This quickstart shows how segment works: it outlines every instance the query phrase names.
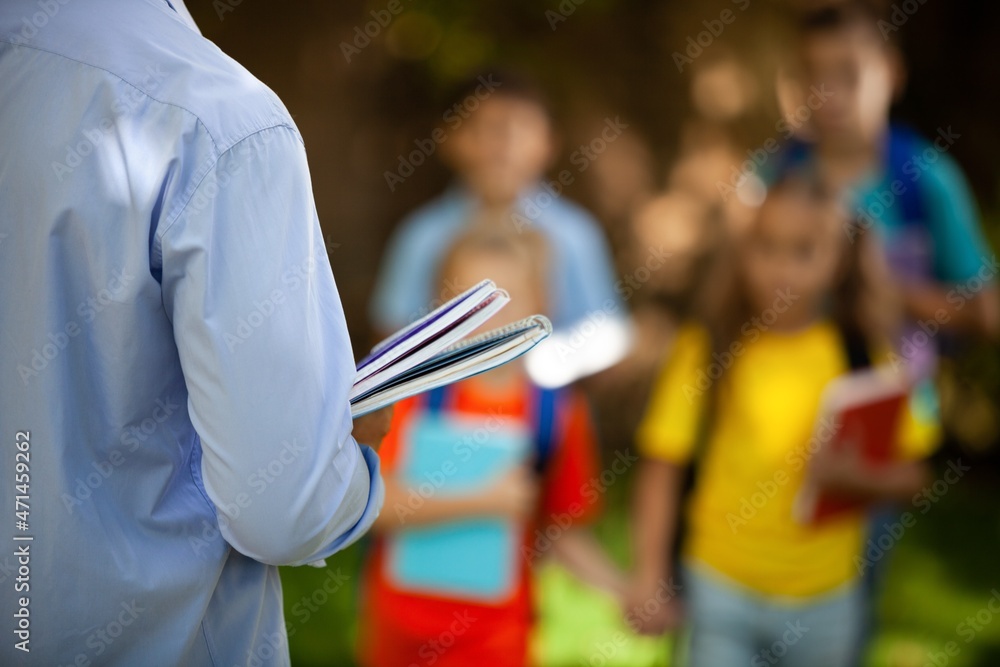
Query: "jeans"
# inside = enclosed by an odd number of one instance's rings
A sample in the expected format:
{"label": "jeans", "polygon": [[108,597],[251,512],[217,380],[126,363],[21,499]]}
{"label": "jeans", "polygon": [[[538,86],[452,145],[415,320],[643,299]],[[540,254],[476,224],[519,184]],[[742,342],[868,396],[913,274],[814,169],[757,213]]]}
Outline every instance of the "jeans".
{"label": "jeans", "polygon": [[684,569],[684,589],[688,626],[685,640],[680,642],[688,657],[678,664],[697,667],[850,667],[863,615],[863,593],[855,583],[814,598],[796,599],[768,596],[746,588],[701,564],[689,563]]}

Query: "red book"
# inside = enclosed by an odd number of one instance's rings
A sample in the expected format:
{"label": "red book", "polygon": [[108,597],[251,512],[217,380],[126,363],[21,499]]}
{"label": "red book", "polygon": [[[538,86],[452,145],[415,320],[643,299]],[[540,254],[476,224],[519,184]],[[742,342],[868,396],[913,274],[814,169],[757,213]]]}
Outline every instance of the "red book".
{"label": "red book", "polygon": [[[825,447],[840,450],[850,447],[858,448],[861,460],[867,466],[875,469],[895,460],[899,425],[909,393],[908,382],[903,375],[884,368],[876,368],[849,374],[832,381],[824,392],[818,421],[813,437]],[[820,491],[808,478],[793,505],[794,519],[803,524],[819,524],[844,515],[865,510],[867,505],[863,500]]]}

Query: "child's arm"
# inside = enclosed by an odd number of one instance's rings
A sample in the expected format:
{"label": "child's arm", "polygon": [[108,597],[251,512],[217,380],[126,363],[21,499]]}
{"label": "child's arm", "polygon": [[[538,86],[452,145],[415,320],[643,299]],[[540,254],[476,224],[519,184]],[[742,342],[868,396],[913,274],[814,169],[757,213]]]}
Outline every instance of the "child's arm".
{"label": "child's arm", "polygon": [[553,555],[573,574],[583,582],[610,594],[620,601],[624,600],[627,587],[624,575],[612,561],[588,529],[578,527],[569,529],[557,539],[553,541]]}
{"label": "child's arm", "polygon": [[[923,283],[915,285],[903,285],[900,289],[905,304],[912,316],[919,321],[927,320],[941,322],[951,330],[966,333],[972,333],[994,340],[1000,337],[1000,300],[996,287],[989,285],[983,290],[977,293],[971,293],[967,290],[956,290],[953,286],[930,283]],[[948,316],[946,320],[942,320],[940,315],[943,310]],[[960,305],[956,305],[957,294],[961,295]]]}
{"label": "child's arm", "polygon": [[538,489],[538,483],[532,472],[526,468],[520,467],[510,471],[480,491],[464,494],[432,494],[425,498],[395,476],[389,476],[384,479],[386,492],[382,511],[373,526],[377,530],[389,532],[406,527],[444,522],[476,516],[492,516],[519,519],[527,518],[535,508]]}
{"label": "child's arm", "polygon": [[[642,460],[636,477],[632,511],[632,536],[634,556],[634,577],[626,601],[626,614],[634,607],[643,608],[672,572],[671,553],[676,534],[680,507],[679,500],[684,468],[667,462],[647,458]],[[678,609],[673,599],[661,604],[657,613],[639,623],[638,630],[644,634],[658,634],[676,626],[679,621]]]}
{"label": "child's arm", "polygon": [[810,463],[809,474],[819,488],[841,495],[851,496],[867,502],[902,501],[910,499],[927,483],[928,473],[927,464],[922,461],[901,461],[873,468],[866,465],[855,447],[846,447],[836,451],[826,448],[820,450]]}
{"label": "child's arm", "polygon": [[865,466],[856,448],[848,447],[836,452],[825,449],[819,451],[811,463],[810,473],[813,481],[819,488],[839,494],[852,496],[873,503],[884,501],[906,501],[918,493],[928,480],[929,472],[927,464],[920,460],[891,463],[874,469]]}

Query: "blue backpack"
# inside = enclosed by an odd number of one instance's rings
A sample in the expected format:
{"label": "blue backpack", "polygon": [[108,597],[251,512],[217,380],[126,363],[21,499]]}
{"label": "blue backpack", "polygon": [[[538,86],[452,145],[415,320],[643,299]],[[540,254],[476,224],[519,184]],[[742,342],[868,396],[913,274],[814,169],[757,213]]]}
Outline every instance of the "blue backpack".
{"label": "blue backpack", "polygon": [[[928,147],[928,142],[906,126],[892,125],[889,130],[885,169],[890,182],[900,181],[909,185],[899,196],[901,218],[905,226],[925,228],[927,224],[927,215],[926,206],[919,187],[913,187],[913,178],[904,171],[905,166]],[[812,153],[812,145],[799,139],[792,139],[786,149],[780,153],[774,180],[778,180],[792,170],[805,168],[809,165]]]}

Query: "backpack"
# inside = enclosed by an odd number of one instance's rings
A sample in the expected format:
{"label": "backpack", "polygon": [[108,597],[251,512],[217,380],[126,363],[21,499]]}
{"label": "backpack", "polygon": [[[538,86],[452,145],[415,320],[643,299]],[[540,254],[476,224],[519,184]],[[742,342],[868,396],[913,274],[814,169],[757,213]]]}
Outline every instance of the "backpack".
{"label": "backpack", "polygon": [[[556,446],[559,440],[559,426],[558,419],[562,410],[561,406],[566,399],[566,391],[562,389],[544,388],[532,385],[532,398],[531,427],[533,450],[533,464],[536,474],[545,475],[554,455]],[[446,406],[452,393],[450,386],[442,386],[426,392],[424,402],[425,410],[431,414],[439,414]]]}
{"label": "backpack", "polygon": [[[915,187],[913,177],[905,171],[907,164],[912,162],[914,156],[919,155],[928,147],[928,142],[906,126],[892,124],[889,129],[885,162],[884,166],[889,182],[899,181],[908,186],[898,196],[902,222],[907,227],[925,230],[927,226],[927,209],[919,187]],[[813,148],[812,144],[793,137],[784,151],[779,153],[777,165],[772,180],[779,180],[791,171],[809,168]]]}

